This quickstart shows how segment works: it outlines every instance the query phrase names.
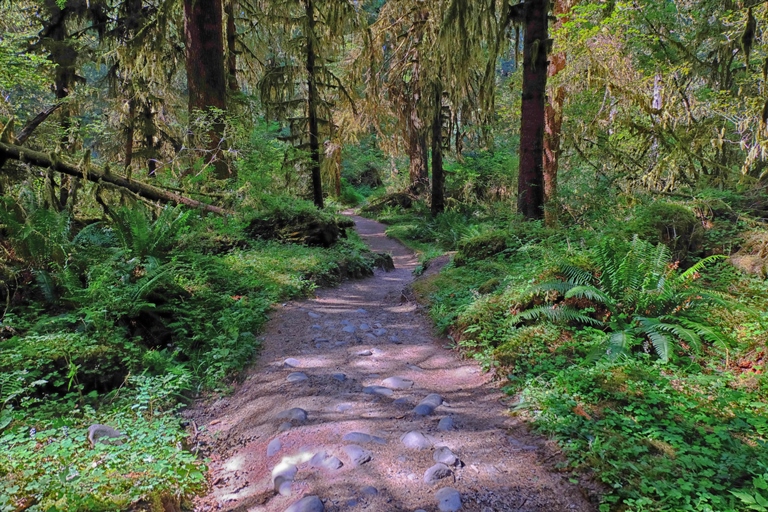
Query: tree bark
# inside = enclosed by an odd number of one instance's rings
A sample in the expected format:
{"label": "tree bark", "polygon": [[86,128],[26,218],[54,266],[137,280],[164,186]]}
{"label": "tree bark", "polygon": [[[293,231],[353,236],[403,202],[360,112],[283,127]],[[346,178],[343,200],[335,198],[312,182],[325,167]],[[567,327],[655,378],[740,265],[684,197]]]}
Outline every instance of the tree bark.
{"label": "tree bark", "polygon": [[420,195],[426,191],[429,183],[428,172],[428,148],[426,131],[420,118],[419,117],[416,104],[412,104],[410,114],[407,120],[407,127],[406,132],[408,145],[409,167],[409,191],[415,195]]}
{"label": "tree bark", "polygon": [[[187,54],[186,65],[189,96],[189,112],[196,110],[209,111],[213,108],[223,112],[226,108],[226,81],[224,63],[222,0],[184,0],[185,22],[185,42]],[[221,160],[221,149],[224,127],[222,116],[216,115],[207,134],[209,155],[206,161],[214,166],[214,174],[217,179],[231,178],[229,169],[225,162]]]}
{"label": "tree bark", "polygon": [[240,91],[237,76],[237,54],[235,49],[237,36],[237,32],[235,22],[235,8],[236,0],[226,0],[225,8],[227,20],[226,27],[227,53],[227,75],[229,91],[232,93],[236,93]]}
{"label": "tree bark", "polygon": [[[555,225],[558,219],[557,188],[562,121],[562,112],[565,96],[565,89],[562,85],[550,90],[545,110],[545,125],[543,165],[544,195],[544,214],[545,224],[549,226]],[[565,68],[567,57],[565,51],[560,51],[552,55],[548,67],[548,77],[554,77]],[[553,7],[553,15],[558,17],[555,23],[555,29],[560,28],[565,21],[561,16],[570,10],[574,0],[555,0]]]}
{"label": "tree bark", "polygon": [[444,211],[445,207],[445,177],[443,167],[442,142],[442,88],[439,84],[435,86],[435,91],[433,99],[435,111],[433,115],[432,128],[432,176],[431,213],[433,217]]}
{"label": "tree bark", "polygon": [[527,0],[523,5],[525,12],[524,54],[521,114],[521,128],[520,157],[518,183],[518,210],[526,220],[540,219],[544,216],[543,169],[543,151],[545,98],[547,74],[548,20],[547,0]]}
{"label": "tree bark", "polygon": [[125,136],[124,157],[124,168],[126,173],[128,172],[132,164],[133,158],[133,149],[135,129],[136,107],[136,97],[129,98],[129,109]]}
{"label": "tree bark", "polygon": [[7,144],[0,142],[0,158],[17,160],[40,167],[52,169],[65,175],[77,178],[84,178],[93,182],[103,182],[123,188],[151,201],[160,201],[175,204],[182,204],[194,208],[198,208],[220,214],[227,214],[231,212],[219,207],[211,205],[164,190],[154,186],[130,180],[122,176],[113,174],[107,171],[94,168],[81,168],[59,160],[53,159],[47,154],[22,147],[17,145]]}
{"label": "tree bark", "polygon": [[319,96],[316,79],[316,56],[314,44],[315,30],[314,7],[313,0],[306,0],[305,7],[305,13],[307,20],[306,49],[306,62],[308,93],[307,102],[310,157],[310,165],[314,204],[319,208],[324,208],[321,174],[318,113]]}

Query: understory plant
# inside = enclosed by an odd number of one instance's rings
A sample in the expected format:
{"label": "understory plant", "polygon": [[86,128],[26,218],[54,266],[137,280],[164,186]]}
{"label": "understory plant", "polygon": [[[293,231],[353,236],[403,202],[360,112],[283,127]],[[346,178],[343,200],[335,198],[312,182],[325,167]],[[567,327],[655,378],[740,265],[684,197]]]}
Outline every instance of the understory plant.
{"label": "understory plant", "polygon": [[605,338],[598,348],[601,354],[614,361],[638,351],[653,352],[663,361],[669,361],[676,349],[699,350],[702,341],[728,346],[728,337],[707,321],[707,313],[712,305],[724,306],[731,303],[727,296],[706,289],[699,284],[703,267],[724,256],[715,255],[701,260],[686,270],[680,270],[678,262],[672,261],[670,250],[663,244],[652,245],[635,236],[630,243],[610,238],[601,240],[593,252],[592,266],[588,268],[567,264],[560,265],[555,272],[555,278],[533,286],[529,291],[529,306],[516,313],[510,322],[534,322],[544,320],[559,323],[571,323],[591,326],[605,331]]}

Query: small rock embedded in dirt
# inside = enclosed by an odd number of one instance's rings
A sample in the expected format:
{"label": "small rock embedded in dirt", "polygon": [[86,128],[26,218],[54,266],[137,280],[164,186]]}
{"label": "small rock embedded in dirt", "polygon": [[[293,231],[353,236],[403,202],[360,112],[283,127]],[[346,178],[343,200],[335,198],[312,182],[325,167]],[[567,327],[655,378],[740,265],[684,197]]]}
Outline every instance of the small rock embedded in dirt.
{"label": "small rock embedded in dirt", "polygon": [[280,433],[289,430],[293,425],[289,422],[282,422],[278,427],[278,432]]}
{"label": "small rock embedded in dirt", "polygon": [[381,383],[382,386],[395,390],[396,389],[407,389],[413,386],[414,382],[410,380],[401,377],[395,376],[383,380]]}
{"label": "small rock embedded in dirt", "polygon": [[351,325],[347,325],[341,330],[344,332],[350,333],[354,333],[356,329],[355,326]]}
{"label": "small rock embedded in dirt", "polygon": [[304,373],[302,372],[291,372],[287,377],[287,381],[293,383],[302,382],[308,380],[308,376]]}
{"label": "small rock embedded in dirt", "polygon": [[301,408],[292,408],[279,413],[277,416],[278,419],[285,419],[290,422],[301,423],[305,422],[308,418],[308,414],[307,411]]}
{"label": "small rock embedded in dirt", "polygon": [[512,437],[507,438],[513,448],[524,451],[533,451],[537,450],[537,447],[532,445],[527,445],[520,441]]}
{"label": "small rock embedded in dirt", "polygon": [[438,463],[427,469],[424,475],[424,482],[431,485],[435,483],[441,479],[451,476],[453,474],[452,470],[442,463]]}
{"label": "small rock embedded in dirt", "polygon": [[273,487],[275,491],[284,496],[290,496],[291,492],[291,486],[294,478],[298,470],[296,466],[292,465],[282,466],[280,465],[273,470],[272,480],[273,478]]}
{"label": "small rock embedded in dirt", "polygon": [[426,397],[418,404],[414,410],[414,413],[418,415],[425,416],[431,414],[437,407],[441,405],[443,401],[441,396],[438,394],[431,394]]}
{"label": "small rock embedded in dirt", "polygon": [[270,457],[278,453],[280,450],[282,446],[280,439],[275,439],[271,440],[267,447],[267,456]]}
{"label": "small rock embedded in dirt", "polygon": [[375,347],[371,349],[371,351],[374,356],[378,356],[385,355],[386,353],[386,352],[378,348],[375,348]]}
{"label": "small rock embedded in dirt", "polygon": [[339,412],[345,412],[349,411],[353,409],[353,404],[347,403],[341,403],[336,406],[336,411]]}
{"label": "small rock embedded in dirt", "polygon": [[323,468],[327,469],[334,470],[341,468],[343,464],[337,457],[333,456],[329,456],[326,451],[322,451],[315,454],[310,460],[310,466],[317,468]]}
{"label": "small rock embedded in dirt", "polygon": [[123,440],[121,438],[125,437],[123,433],[111,427],[100,424],[94,424],[89,427],[87,437],[92,448],[94,447],[96,443],[111,444],[111,445],[122,444]]}
{"label": "small rock embedded in dirt", "polygon": [[389,337],[389,341],[395,344],[401,344],[401,342],[398,336],[393,335]]}
{"label": "small rock embedded in dirt", "polygon": [[418,431],[411,431],[401,436],[401,441],[407,448],[419,450],[431,448],[432,444],[428,438],[422,433]]}
{"label": "small rock embedded in dirt", "polygon": [[358,432],[350,432],[343,436],[342,440],[355,443],[366,443],[387,444],[386,440],[380,437],[364,433]]}
{"label": "small rock embedded in dirt", "polygon": [[332,373],[332,378],[337,381],[342,382],[346,381],[347,378],[345,374],[343,373],[334,373],[333,375]]}
{"label": "small rock embedded in dirt", "polygon": [[458,465],[460,462],[459,458],[446,446],[441,446],[436,448],[433,454],[433,461],[444,464],[447,466],[451,466]]}
{"label": "small rock embedded in dirt", "polygon": [[454,422],[452,416],[448,416],[441,419],[438,423],[437,429],[440,431],[448,431],[453,430],[454,426]]}
{"label": "small rock embedded in dirt", "polygon": [[355,355],[362,356],[370,356],[372,355],[372,351],[370,350],[364,350],[357,352],[357,354]]}
{"label": "small rock embedded in dirt", "polygon": [[301,366],[301,362],[297,359],[293,358],[287,358],[283,363],[285,367],[294,368],[299,367]]}
{"label": "small rock embedded in dirt", "polygon": [[321,318],[321,315],[313,312],[308,312],[308,315],[310,318],[317,319]]}
{"label": "small rock embedded in dirt", "polygon": [[435,497],[438,502],[438,510],[441,512],[456,512],[462,509],[461,497],[460,493],[455,489],[449,487],[445,487],[436,492]]}
{"label": "small rock embedded in dirt", "polygon": [[371,486],[366,486],[361,489],[361,493],[367,495],[372,496],[377,495],[379,491],[375,487]]}
{"label": "small rock embedded in dirt", "polygon": [[316,330],[322,330],[322,326],[318,324],[313,324],[311,327],[311,329]]}
{"label": "small rock embedded in dirt", "polygon": [[355,311],[355,312],[361,314],[367,314],[368,312],[368,311],[362,308],[360,308]]}
{"label": "small rock embedded in dirt", "polygon": [[324,512],[325,508],[323,503],[318,496],[305,496],[305,497],[288,507],[284,512]]}
{"label": "small rock embedded in dirt", "polygon": [[378,337],[384,336],[387,332],[387,330],[383,328],[378,328],[373,331],[373,334]]}
{"label": "small rock embedded in dirt", "polygon": [[327,338],[315,338],[314,341],[318,343],[328,343],[330,340]]}
{"label": "small rock embedded in dirt", "polygon": [[348,445],[343,448],[345,452],[351,463],[355,466],[359,466],[371,461],[373,455],[370,451],[366,450],[361,447],[357,445]]}
{"label": "small rock embedded in dirt", "polygon": [[393,395],[393,391],[391,389],[380,386],[367,386],[363,388],[363,393],[373,395],[377,395],[389,397]]}
{"label": "small rock embedded in dirt", "polygon": [[403,406],[409,406],[410,404],[409,399],[406,397],[400,397],[402,398],[395,399],[393,402],[394,405]]}
{"label": "small rock embedded in dirt", "polygon": [[359,325],[359,329],[363,331],[367,331],[370,330],[370,326],[366,323],[362,323]]}

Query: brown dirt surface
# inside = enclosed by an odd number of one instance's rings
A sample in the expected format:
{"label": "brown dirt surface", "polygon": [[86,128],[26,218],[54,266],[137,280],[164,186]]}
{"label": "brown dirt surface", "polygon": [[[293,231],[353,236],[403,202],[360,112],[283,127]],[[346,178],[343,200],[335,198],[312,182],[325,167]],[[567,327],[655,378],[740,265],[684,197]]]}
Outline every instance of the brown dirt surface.
{"label": "brown dirt surface", "polygon": [[[305,496],[319,496],[325,511],[423,511],[454,510],[449,503],[440,507],[435,493],[446,486],[459,491],[463,510],[482,512],[521,511],[596,511],[580,488],[552,468],[557,453],[549,443],[528,433],[523,421],[508,414],[504,394],[475,361],[461,359],[457,352],[446,347],[447,341],[434,336],[432,323],[407,296],[406,289],[413,280],[412,272],[418,263],[412,252],[385,236],[383,224],[355,216],[356,229],[374,251],[391,253],[396,267],[392,272],[377,270],[373,278],[345,282],[337,288],[319,290],[316,298],[279,305],[264,330],[262,351],[232,395],[199,403],[187,413],[200,427],[198,439],[209,459],[210,493],[196,501],[196,511],[282,512]],[[433,484],[425,483],[425,472],[434,464],[433,453],[437,447],[446,446],[460,459],[447,476]],[[419,415],[414,410],[425,397],[436,392],[444,400],[431,414]],[[407,448],[400,438],[411,431],[421,432],[430,446],[420,450]],[[372,457],[369,462],[356,466],[345,447],[357,444]],[[368,386],[384,386],[383,379],[399,377],[411,386],[389,392]],[[279,414],[294,407],[307,411],[307,420],[288,422]],[[341,468],[316,467],[323,453],[342,462]],[[363,433],[379,437],[371,442],[342,440],[349,433]],[[446,417],[454,421],[451,430],[440,430],[437,424]]]}

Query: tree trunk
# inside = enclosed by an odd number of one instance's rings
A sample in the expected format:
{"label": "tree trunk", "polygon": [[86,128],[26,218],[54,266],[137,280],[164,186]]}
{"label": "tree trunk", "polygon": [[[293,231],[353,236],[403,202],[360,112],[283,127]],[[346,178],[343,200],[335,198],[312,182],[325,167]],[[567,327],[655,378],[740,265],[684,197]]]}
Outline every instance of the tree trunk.
{"label": "tree trunk", "polygon": [[76,178],[84,178],[95,183],[104,182],[125,189],[151,201],[160,201],[175,204],[182,204],[194,208],[198,208],[220,214],[232,213],[220,207],[207,204],[154,186],[131,180],[125,177],[111,173],[106,169],[102,170],[87,166],[80,168],[57,159],[53,160],[49,155],[38,151],[34,151],[17,145],[7,144],[0,142],[0,158],[18,160],[33,165],[49,169]]}
{"label": "tree trunk", "polygon": [[[549,226],[556,225],[558,218],[557,191],[557,180],[559,161],[562,120],[562,112],[565,96],[565,87],[559,86],[550,90],[545,110],[545,125],[543,167],[544,191],[544,199],[545,205],[544,214],[545,224]],[[554,77],[565,68],[567,56],[563,50],[552,55],[548,68],[548,77]],[[553,15],[558,17],[555,23],[555,29],[559,29],[566,20],[559,17],[569,11],[574,0],[555,0],[553,7]]]}
{"label": "tree trunk", "polygon": [[411,112],[407,120],[407,134],[409,165],[409,180],[410,178],[409,191],[413,194],[420,195],[426,191],[429,183],[428,174],[428,151],[426,131],[418,114],[416,105],[413,103]]}
{"label": "tree trunk", "polygon": [[133,149],[135,129],[136,107],[136,101],[135,97],[129,98],[129,108],[127,126],[125,131],[124,162],[124,168],[126,173],[128,173],[133,161]]}
{"label": "tree trunk", "polygon": [[227,21],[226,28],[227,50],[227,72],[228,86],[231,93],[236,93],[240,91],[237,76],[237,54],[235,49],[237,32],[235,22],[236,0],[226,0],[225,6]]}
{"label": "tree trunk", "polygon": [[525,21],[523,79],[522,91],[520,157],[518,183],[518,211],[528,220],[543,218],[544,213],[543,174],[543,150],[545,97],[547,74],[548,18],[547,0],[528,0],[523,4],[525,11]]}
{"label": "tree trunk", "polygon": [[[189,96],[189,111],[199,110],[208,111],[212,108],[222,112],[226,110],[226,82],[224,61],[222,0],[184,0],[185,22],[185,42],[187,54],[186,65]],[[217,179],[224,179],[231,177],[228,167],[221,159],[221,150],[224,127],[224,122],[220,115],[215,115],[211,128],[207,134],[209,155],[206,161],[214,166],[214,174]]]}
{"label": "tree trunk", "polygon": [[432,177],[431,212],[432,216],[434,217],[443,212],[445,208],[444,190],[445,186],[445,177],[443,169],[442,140],[442,85],[435,85],[435,93],[433,98],[435,111],[433,115],[432,128]]}
{"label": "tree trunk", "polygon": [[305,11],[307,20],[306,47],[307,45],[306,61],[308,96],[307,101],[311,176],[314,204],[319,208],[324,208],[321,175],[318,115],[318,108],[319,98],[316,80],[316,67],[315,63],[316,57],[314,44],[315,30],[314,7],[313,0],[306,0]]}

